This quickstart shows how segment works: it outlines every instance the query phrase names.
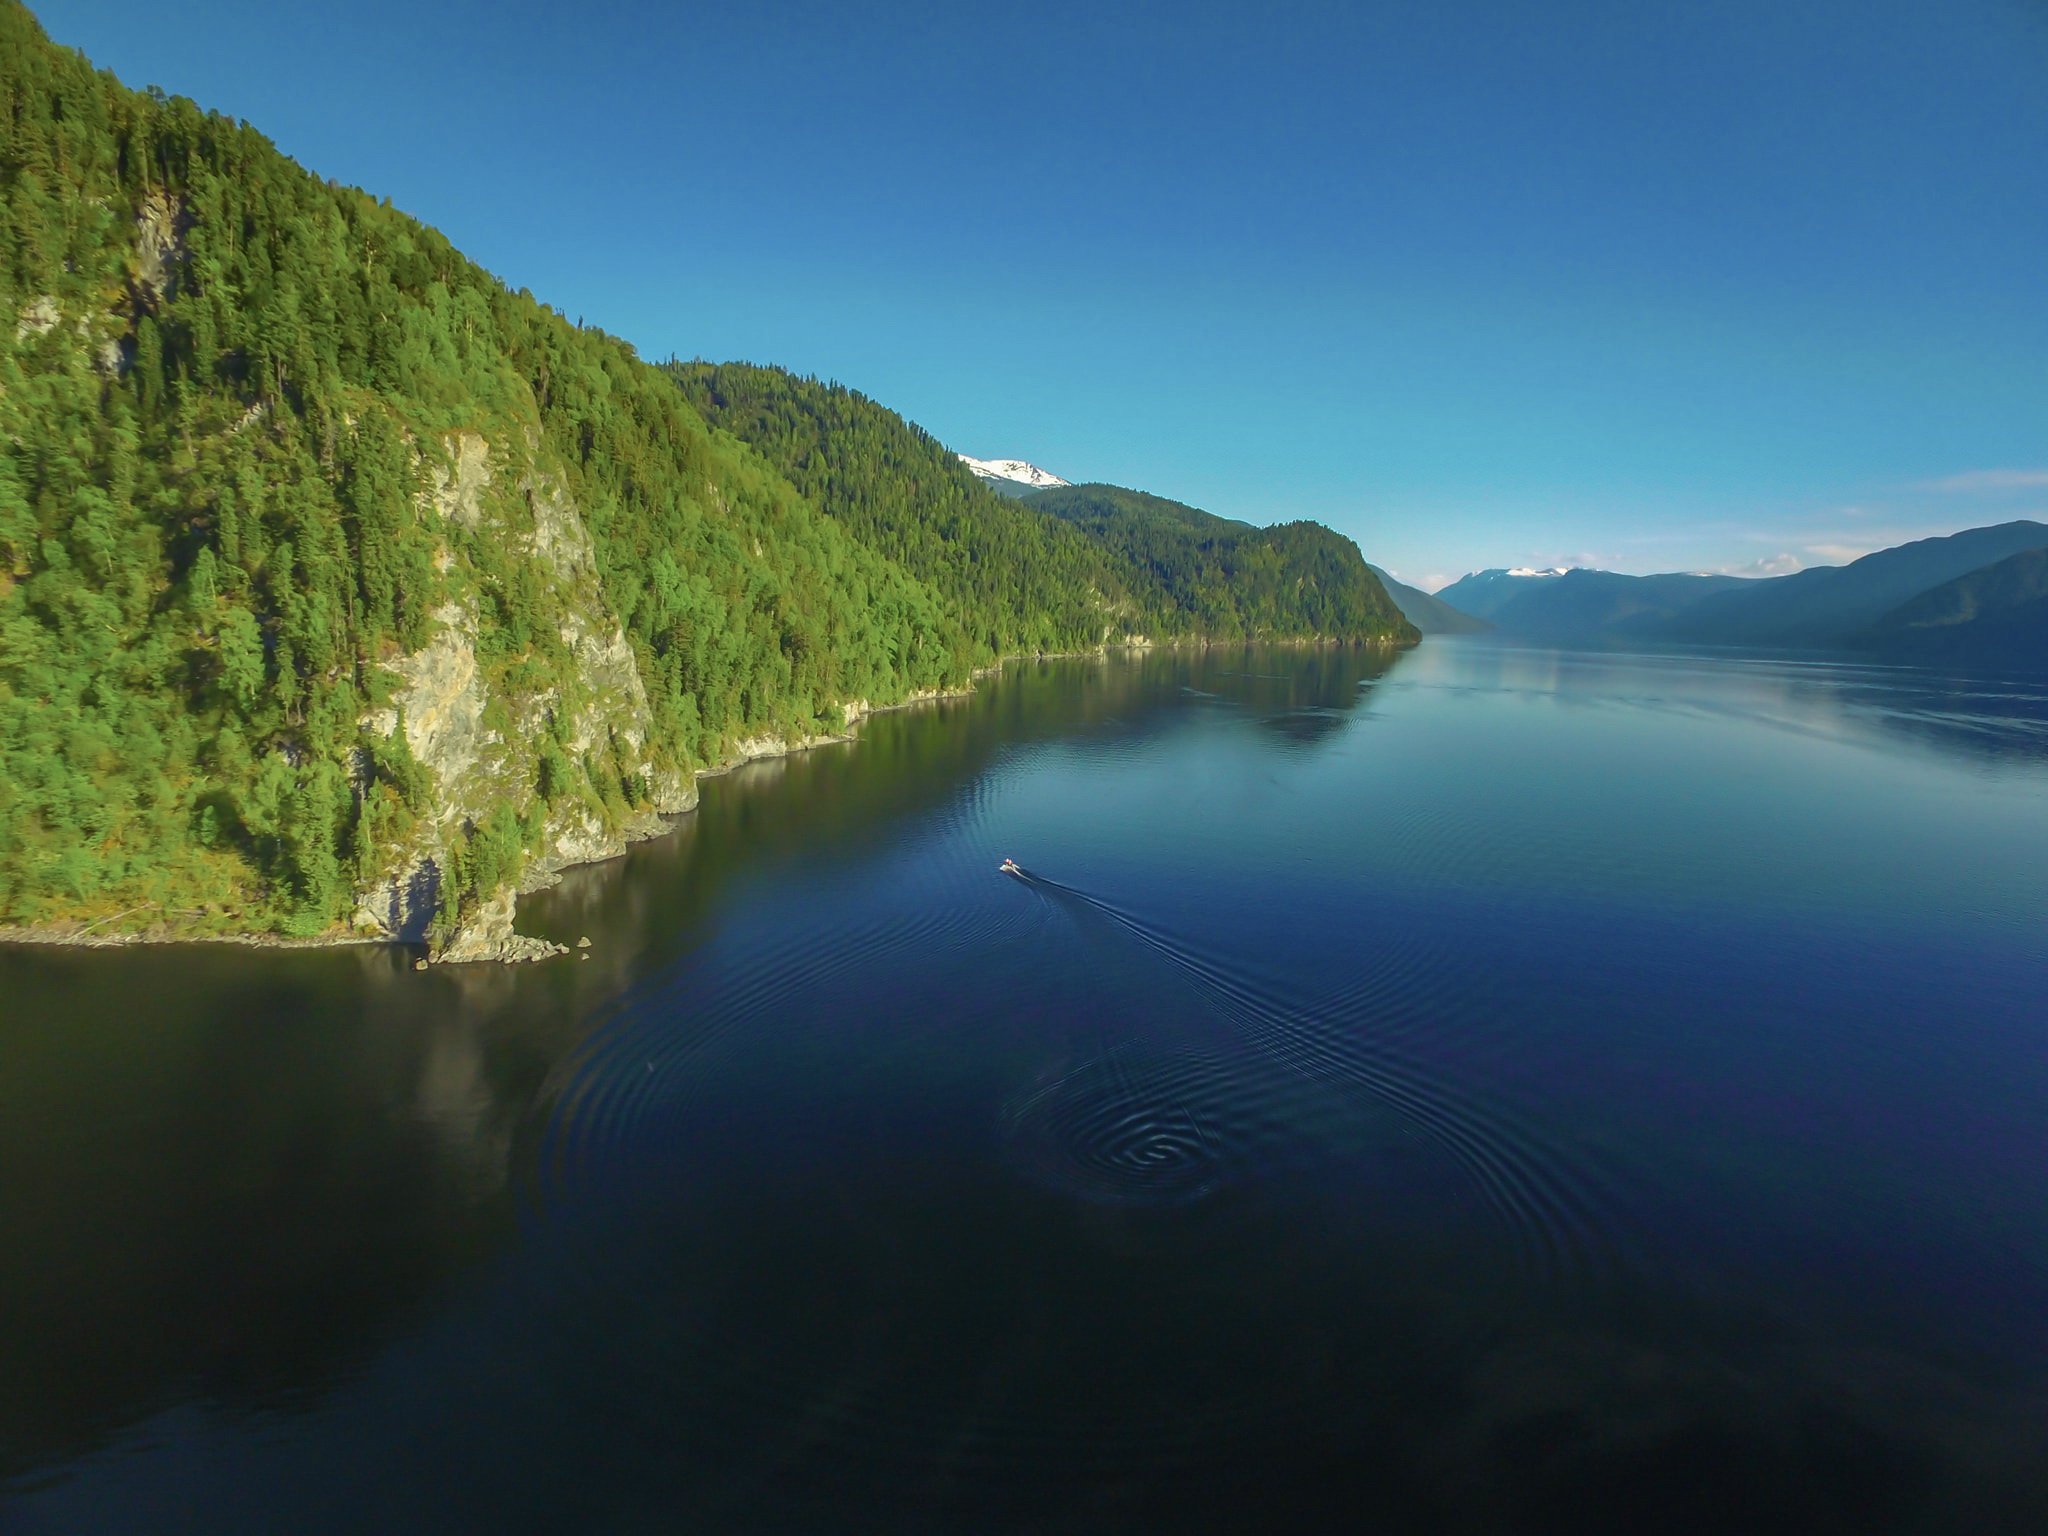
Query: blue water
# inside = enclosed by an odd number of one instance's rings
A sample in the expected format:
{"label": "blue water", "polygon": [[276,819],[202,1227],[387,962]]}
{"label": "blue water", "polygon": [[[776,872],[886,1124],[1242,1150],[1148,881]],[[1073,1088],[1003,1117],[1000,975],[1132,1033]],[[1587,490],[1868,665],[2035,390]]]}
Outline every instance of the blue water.
{"label": "blue water", "polygon": [[589,961],[419,974],[387,952],[0,952],[0,1528],[9,1531],[2039,1531],[2048,1528],[2048,686],[1792,659],[1591,654],[1436,639],[1414,653],[1236,651],[1016,666],[972,700],[871,720],[861,741],[716,779],[676,834],[524,903],[522,928],[591,944]]}

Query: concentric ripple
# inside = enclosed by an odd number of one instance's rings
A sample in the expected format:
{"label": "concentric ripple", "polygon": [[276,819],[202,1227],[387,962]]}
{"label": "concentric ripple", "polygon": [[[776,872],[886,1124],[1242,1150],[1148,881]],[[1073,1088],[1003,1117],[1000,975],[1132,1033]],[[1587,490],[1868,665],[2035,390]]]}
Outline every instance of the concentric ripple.
{"label": "concentric ripple", "polygon": [[1267,1096],[1239,1062],[1199,1055],[1160,1056],[1139,1048],[1119,1047],[1039,1085],[1006,1106],[1001,1120],[1006,1156],[1036,1182],[1083,1199],[1116,1204],[1175,1204],[1199,1199],[1233,1179],[1273,1165],[1300,1143],[1281,1119],[1260,1112]]}
{"label": "concentric ripple", "polygon": [[1038,874],[1026,873],[1027,885],[1086,920],[1104,919],[1175,968],[1248,1043],[1303,1077],[1359,1089],[1406,1119],[1454,1158],[1502,1221],[1531,1277],[1551,1281],[1607,1281],[1629,1243],[1604,1180],[1565,1155],[1527,1116],[1434,1070],[1413,1045],[1412,1020],[1390,1019],[1372,1006],[1378,989],[1364,978],[1321,1000],[1292,997],[1277,978],[1259,975],[1252,967],[1222,962],[1130,912]]}
{"label": "concentric ripple", "polygon": [[[629,1332],[641,1391],[683,1401],[704,1390],[727,1394],[738,1444],[776,1435],[823,1438],[870,1458],[932,1459],[1034,1477],[1051,1468],[1166,1466],[1327,1411],[1326,1389],[1291,1376],[1290,1357],[1240,1337],[1233,1387],[1208,1401],[1203,1353],[1183,1349],[1184,1312],[1151,1333],[1150,1290],[1183,1283],[1135,1256],[1201,1256],[1190,1277],[1260,1262],[1270,1205],[1228,1194],[1284,1185],[1355,1220],[1385,1239],[1373,1276],[1415,1330],[1476,1337],[1520,1290],[1510,1252],[1533,1274],[1582,1273],[1599,1242],[1596,1186],[1513,1113],[1428,1054],[1454,980],[1429,946],[1360,947],[1354,962],[1311,997],[1279,968],[1176,935],[1153,918],[1031,872],[1000,879],[988,816],[1001,782],[955,800],[905,837],[882,880],[857,886],[822,878],[785,897],[773,924],[736,920],[709,952],[623,1000],[560,1080],[543,1141],[539,1216],[558,1261],[549,1309],[564,1348]],[[857,1104],[864,1091],[892,1092],[914,1035],[881,1024],[857,1081],[827,1091],[816,1111],[777,1097],[772,1042],[835,1017],[840,997],[863,999],[872,1030],[906,978],[1032,955],[1079,938],[1087,953],[1053,968],[1068,983],[1131,1003],[1129,1015],[1066,1029],[1055,1064],[985,1100],[990,1151],[1013,1178],[1072,1204],[1023,1206],[1060,1243],[1093,1233],[1133,1262],[1094,1271],[1068,1246],[1044,1269],[1033,1245],[981,1269],[945,1226],[896,1205],[880,1161],[869,1179],[833,1174],[834,1158],[883,1157]],[[1066,1317],[1101,1316],[1103,1337],[1031,1335],[1030,1351],[1009,1359],[1000,1341],[1052,1288]],[[839,1260],[814,1289],[787,1274],[775,1234],[797,1228]],[[1476,1262],[1500,1277],[1479,1302],[1445,1313],[1435,1298]],[[1123,1385],[1098,1404],[1081,1400],[1107,1353]],[[784,1202],[786,1224],[756,1227],[755,1201]],[[943,995],[977,1026],[975,993],[963,985]],[[1343,1168],[1342,1186],[1290,1176],[1311,1167]],[[908,1360],[939,1361],[913,1385]]]}
{"label": "concentric ripple", "polygon": [[726,1050],[797,1006],[813,1006],[860,973],[965,954],[992,945],[1025,940],[1050,920],[1044,909],[988,899],[990,858],[960,830],[972,824],[977,808],[970,803],[943,819],[937,831],[907,842],[903,863],[916,870],[922,887],[915,899],[881,903],[852,890],[819,892],[807,923],[749,929],[722,942],[714,971],[684,964],[618,998],[579,1049],[558,1063],[541,1098],[552,1105],[541,1150],[542,1200],[557,1205],[603,1185],[664,1118],[690,1113],[705,1092],[711,1066]]}

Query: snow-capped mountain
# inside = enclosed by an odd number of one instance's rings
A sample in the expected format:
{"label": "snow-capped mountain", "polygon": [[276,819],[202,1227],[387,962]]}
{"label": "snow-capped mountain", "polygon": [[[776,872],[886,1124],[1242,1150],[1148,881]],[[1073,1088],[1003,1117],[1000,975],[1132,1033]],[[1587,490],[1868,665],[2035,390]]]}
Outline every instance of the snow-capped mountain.
{"label": "snow-capped mountain", "polygon": [[1551,586],[1569,574],[1569,569],[1561,567],[1547,568],[1520,567],[1511,569],[1493,568],[1471,573],[1440,590],[1436,595],[1440,600],[1465,613],[1492,621],[1496,612],[1512,600],[1532,588]]}
{"label": "snow-capped mountain", "polygon": [[981,460],[959,453],[959,458],[977,475],[986,480],[1013,482],[1032,489],[1067,486],[1071,483],[1024,461],[1015,459]]}

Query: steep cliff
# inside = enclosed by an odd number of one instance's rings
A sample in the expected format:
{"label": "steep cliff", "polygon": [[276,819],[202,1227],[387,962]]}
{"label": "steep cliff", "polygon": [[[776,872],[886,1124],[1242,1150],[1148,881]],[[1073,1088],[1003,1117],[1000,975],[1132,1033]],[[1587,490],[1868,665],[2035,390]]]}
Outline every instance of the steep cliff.
{"label": "steep cliff", "polygon": [[[48,40],[20,4],[0,3],[0,932],[87,937],[407,938],[449,959],[538,953],[510,930],[514,898],[569,863],[607,856],[692,804],[697,773],[843,733],[863,712],[961,686],[1002,651],[1112,642],[1144,633],[1375,637],[1399,616],[1325,598],[1359,584],[1303,529],[1284,535],[1322,563],[1244,565],[1262,613],[1287,593],[1285,623],[1211,624],[1181,600],[1173,573],[1128,560],[1082,529],[993,498],[948,453],[872,403],[804,386],[747,407],[697,391],[744,432],[713,430],[675,377],[477,268],[437,233],[368,195],[309,175],[250,127],[158,91],[135,93]],[[1209,561],[1201,601],[1236,616],[1228,562]]]}
{"label": "steep cliff", "polygon": [[466,262],[442,237],[364,194],[308,176],[250,128],[165,95],[133,93],[47,40],[19,5],[0,7],[0,367],[0,924],[77,934],[423,936],[449,957],[504,949],[512,892],[568,862],[607,854],[693,802],[692,775],[768,744],[842,731],[849,700],[885,704],[966,680],[975,650],[936,594],[837,527],[746,447],[712,433],[668,381],[616,340],[575,325]]}
{"label": "steep cliff", "polygon": [[[367,712],[360,724],[385,741],[402,731],[411,757],[433,778],[428,812],[403,835],[377,844],[358,889],[353,927],[382,936],[417,939],[433,934],[445,873],[468,847],[469,829],[486,824],[500,805],[531,821],[537,792],[546,808],[524,840],[522,867],[476,906],[470,921],[440,952],[447,960],[542,952],[536,941],[518,942],[510,931],[513,885],[530,890],[567,865],[616,855],[630,838],[660,831],[662,815],[692,809],[696,794],[686,772],[650,749],[656,732],[634,654],[603,592],[593,540],[557,475],[537,466],[529,438],[517,437],[499,451],[478,433],[462,432],[444,438],[428,495],[440,526],[494,542],[520,560],[536,616],[560,644],[549,666],[490,667],[481,622],[489,593],[445,541],[434,554],[449,596],[432,614],[437,627],[427,645],[379,664],[395,681],[388,703]],[[538,781],[536,746],[543,756],[557,748],[571,764],[603,757],[607,771],[631,787],[623,813],[585,782],[566,795]]]}

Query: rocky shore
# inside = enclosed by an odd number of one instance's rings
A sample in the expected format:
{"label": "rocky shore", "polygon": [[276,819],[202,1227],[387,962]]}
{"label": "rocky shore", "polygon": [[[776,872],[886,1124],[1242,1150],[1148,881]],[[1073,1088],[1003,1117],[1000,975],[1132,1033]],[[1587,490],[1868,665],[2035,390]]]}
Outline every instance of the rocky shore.
{"label": "rocky shore", "polygon": [[[664,835],[699,803],[695,785],[685,785],[676,810],[639,812],[613,834],[596,827],[556,838],[551,849],[530,859],[516,887],[503,887],[444,947],[421,964],[525,963],[569,954],[568,946],[515,932],[517,897],[557,885],[564,870],[621,856],[629,845]],[[339,928],[312,937],[292,937],[265,931],[217,931],[199,926],[214,913],[158,909],[151,905],[112,914],[90,923],[41,926],[0,926],[0,943],[85,948],[122,948],[144,945],[211,943],[278,949],[308,949],[391,944],[423,949],[425,941],[394,936],[391,932]],[[751,762],[857,740],[859,722],[871,716],[972,695],[972,684],[965,688],[921,691],[895,704],[875,705],[861,699],[844,705],[845,731],[785,738],[768,735],[740,739],[726,759],[693,775],[698,779],[724,775]],[[109,928],[155,911],[157,920],[143,927]],[[978,679],[999,669],[987,667],[975,674]]]}

